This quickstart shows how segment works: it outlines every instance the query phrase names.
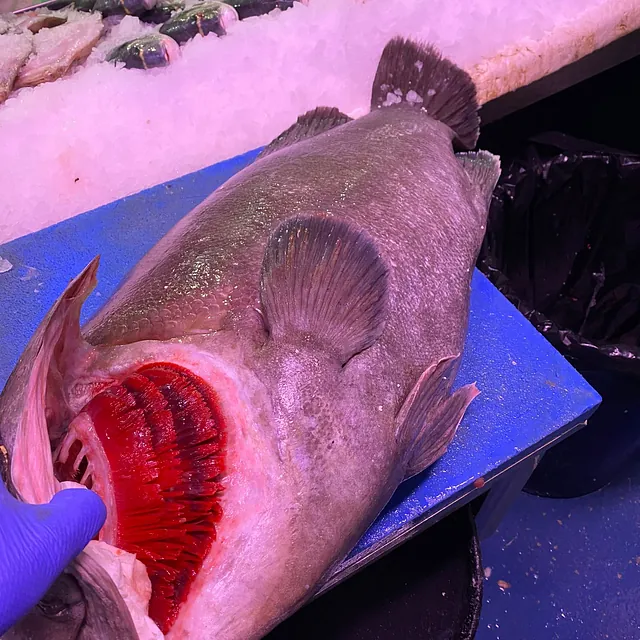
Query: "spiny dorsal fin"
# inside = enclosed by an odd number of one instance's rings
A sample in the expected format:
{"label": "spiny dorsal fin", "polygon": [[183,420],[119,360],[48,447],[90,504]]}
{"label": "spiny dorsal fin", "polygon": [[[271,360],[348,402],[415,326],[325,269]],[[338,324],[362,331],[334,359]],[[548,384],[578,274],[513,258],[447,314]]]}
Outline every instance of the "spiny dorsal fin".
{"label": "spiny dorsal fin", "polygon": [[306,217],[295,217],[284,222],[270,238],[264,256],[261,281],[261,298],[267,329],[273,339],[282,340],[294,334],[305,334],[311,336],[330,351],[334,351],[343,364],[355,355],[373,344],[383,331],[386,314],[388,270],[374,243],[364,233],[345,222],[328,216],[315,215]]}
{"label": "spiny dorsal fin", "polygon": [[460,145],[466,149],[472,149],[477,142],[480,122],[476,89],[471,77],[463,70],[441,55],[433,46],[419,43],[400,37],[395,37],[387,44],[382,54],[373,84],[371,106],[372,110],[397,104],[408,104],[422,109],[431,117],[446,124],[453,130]]}
{"label": "spiny dorsal fin", "polygon": [[455,154],[467,174],[471,183],[475,186],[479,193],[483,203],[488,207],[490,204],[492,195],[500,175],[501,169],[499,157],[483,150],[476,152],[468,152]]}
{"label": "spiny dorsal fin", "polygon": [[275,139],[259,154],[258,159],[281,149],[292,145],[299,141],[313,137],[351,121],[353,119],[342,113],[337,108],[319,107],[300,116],[295,124],[281,134]]}
{"label": "spiny dorsal fin", "polygon": [[469,404],[480,393],[474,384],[465,386],[450,395],[451,388],[460,356],[452,356],[443,359],[423,373],[405,401],[396,419],[397,429],[397,441],[405,454],[406,466],[405,479],[412,477],[429,467],[443,455],[451,442]]}

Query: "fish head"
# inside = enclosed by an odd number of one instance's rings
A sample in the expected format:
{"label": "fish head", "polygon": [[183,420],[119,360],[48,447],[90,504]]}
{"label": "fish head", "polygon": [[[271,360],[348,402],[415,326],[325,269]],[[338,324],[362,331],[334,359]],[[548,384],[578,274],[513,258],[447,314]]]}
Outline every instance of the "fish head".
{"label": "fish head", "polygon": [[[348,362],[374,342],[383,329],[386,272],[378,253],[342,224],[298,218],[276,232],[262,270],[260,310],[252,309],[212,334],[111,345],[89,345],[79,327],[80,307],[96,283],[97,260],[91,263],[67,288],[36,331],[0,397],[0,435],[11,456],[11,479],[21,500],[42,504],[73,482],[99,493],[107,508],[107,519],[98,537],[81,554],[86,569],[79,573],[75,559],[44,600],[16,629],[44,627],[51,638],[61,624],[72,638],[76,622],[82,617],[81,629],[96,627],[102,619],[131,620],[139,638],[200,638],[204,628],[221,638],[257,638],[312,595],[319,581],[350,548],[395,487],[392,482],[383,496],[379,490],[393,464],[393,450],[379,441],[380,430],[360,397],[359,373],[350,379]],[[300,305],[295,266],[307,246],[318,242],[330,239],[305,268],[314,272],[318,283],[336,283],[330,271],[364,246],[365,257],[341,271],[341,292],[360,301],[356,307],[339,296],[330,304],[332,291],[292,316],[290,311]],[[374,458],[371,483],[356,482],[361,474],[357,461]],[[121,630],[113,637],[107,625],[95,638],[131,638]],[[368,441],[358,437],[357,423],[370,423]],[[105,616],[90,601],[96,598],[114,614]],[[62,613],[50,620],[56,606]],[[387,429],[388,445],[394,437]]]}
{"label": "fish head", "polygon": [[[206,336],[165,341],[147,340],[125,345],[91,345],[83,338],[79,324],[81,306],[96,284],[97,258],[67,287],[35,332],[0,395],[0,437],[10,456],[8,484],[22,502],[47,504],[59,490],[79,484],[98,493],[107,507],[107,519],[98,536],[67,569],[37,606],[12,631],[15,638],[52,637],[99,639],[162,638],[196,594],[211,590],[211,582],[227,596],[216,598],[230,611],[229,597],[242,607],[242,576],[260,573],[266,547],[278,538],[278,568],[268,572],[271,585],[287,559],[287,529],[277,527],[289,518],[274,516],[290,498],[287,482],[283,482],[269,390],[270,376],[260,380],[252,356],[265,338],[264,325],[255,311],[229,328]],[[228,552],[214,541],[228,541]]]}

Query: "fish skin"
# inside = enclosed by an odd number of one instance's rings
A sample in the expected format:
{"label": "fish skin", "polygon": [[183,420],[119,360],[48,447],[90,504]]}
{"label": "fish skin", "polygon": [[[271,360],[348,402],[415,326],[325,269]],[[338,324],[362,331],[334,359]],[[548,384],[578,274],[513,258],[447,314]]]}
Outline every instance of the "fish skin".
{"label": "fish skin", "polygon": [[[384,109],[266,157],[234,176],[173,228],[135,267],[123,285],[86,328],[85,335],[91,344],[123,344],[145,339],[166,339],[220,329],[259,305],[259,276],[265,244],[275,224],[293,215],[325,211],[358,225],[376,239],[385,258],[393,263],[395,272],[402,273],[407,293],[393,302],[389,349],[413,355],[423,343],[436,341],[449,347],[460,344],[460,327],[453,327],[445,319],[463,314],[468,302],[469,266],[483,221],[474,212],[467,196],[468,180],[451,149],[451,136],[446,127],[415,110]],[[448,269],[455,290],[447,293],[448,280],[440,280],[439,290],[417,293],[424,285],[423,268],[430,269],[438,279]],[[451,214],[446,202],[437,203],[441,193],[455,196],[461,192],[459,209]],[[452,250],[459,247],[462,253],[451,259],[438,253],[437,244],[446,241]],[[439,327],[428,339],[429,328],[417,327],[405,320],[414,317],[416,324],[427,317]],[[451,229],[442,228],[440,221],[445,216],[452,217]],[[465,229],[465,216],[478,225],[476,229]],[[420,374],[425,367],[424,357],[416,356]],[[411,163],[390,163],[390,158],[411,159]],[[323,175],[322,190],[317,187],[317,175]]]}
{"label": "fish skin", "polygon": [[7,33],[5,34],[0,34],[0,105],[9,97],[19,70],[31,54],[33,49],[32,34],[14,33]]}
{"label": "fish skin", "polygon": [[[449,396],[466,335],[472,270],[483,237],[488,210],[487,195],[497,181],[496,162],[479,172],[468,155],[463,163],[454,153],[455,131],[417,108],[398,103],[267,154],[228,181],[170,231],[132,271],[118,291],[84,329],[84,339],[71,335],[65,361],[56,364],[64,381],[54,409],[61,415],[77,412],[91,391],[74,398],[73,378],[90,381],[154,359],[186,363],[217,390],[229,412],[229,459],[219,537],[194,582],[189,596],[167,638],[257,640],[308,600],[346,555],[389,500],[403,478],[429,465],[444,451],[476,389],[470,385]],[[384,265],[386,277],[371,283],[370,291],[384,287],[384,318],[373,318],[369,346],[362,351],[345,337],[344,344],[330,344],[325,335],[344,335],[337,331],[305,332],[295,325],[273,326],[282,320],[272,306],[296,292],[276,288],[272,296],[263,285],[270,273],[265,253],[283,223],[299,217],[302,233],[336,220]],[[324,327],[339,318],[342,307],[317,309],[311,304],[299,316],[321,314]],[[16,414],[15,385],[0,400],[0,418]],[[445,419],[447,428],[431,443],[430,430]],[[357,287],[342,291],[337,285],[337,298],[342,304]],[[18,377],[25,374],[34,355],[32,346]],[[309,287],[321,290],[327,281],[313,280],[309,271]],[[354,304],[354,315],[363,305],[366,292]],[[77,294],[71,306],[82,304]]]}

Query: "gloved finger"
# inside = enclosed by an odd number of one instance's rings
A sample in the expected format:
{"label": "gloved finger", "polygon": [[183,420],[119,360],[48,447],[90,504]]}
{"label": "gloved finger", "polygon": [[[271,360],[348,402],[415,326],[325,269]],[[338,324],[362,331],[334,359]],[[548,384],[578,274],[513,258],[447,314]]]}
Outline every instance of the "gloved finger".
{"label": "gloved finger", "polygon": [[73,559],[100,530],[105,522],[107,513],[104,503],[96,493],[87,489],[66,489],[56,494],[48,505],[50,513],[47,525],[60,541],[57,550],[61,563],[65,558],[69,558],[63,566]]}
{"label": "gloved finger", "polygon": [[106,518],[106,508],[97,494],[87,489],[68,489],[56,494],[49,504],[35,505],[20,502],[11,496],[0,481],[0,636],[41,600],[51,585],[73,558],[77,556],[103,525]]}

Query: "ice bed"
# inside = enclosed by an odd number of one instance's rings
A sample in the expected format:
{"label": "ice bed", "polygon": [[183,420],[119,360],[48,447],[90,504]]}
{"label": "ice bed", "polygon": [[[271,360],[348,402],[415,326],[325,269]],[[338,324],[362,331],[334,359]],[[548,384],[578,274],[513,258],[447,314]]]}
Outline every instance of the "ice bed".
{"label": "ice bed", "polygon": [[[66,78],[15,92],[0,108],[0,243],[264,145],[293,123],[299,114],[320,105],[333,106],[356,118],[368,109],[371,80],[382,48],[389,38],[400,34],[430,41],[471,73],[477,85],[485,123],[633,55],[639,50],[640,4],[637,0],[531,0],[515,4],[506,0],[470,0],[462,3],[448,0],[306,0],[306,5],[297,1],[291,9],[237,22],[225,37],[198,36],[181,47],[182,57],[167,68],[150,70],[118,69],[104,62],[104,48],[93,52],[84,66]],[[112,37],[117,41],[137,31],[138,19],[128,15]],[[29,0],[0,0],[0,12],[23,5]]]}

